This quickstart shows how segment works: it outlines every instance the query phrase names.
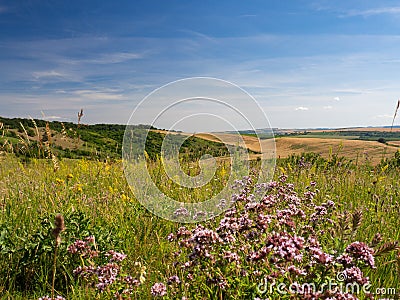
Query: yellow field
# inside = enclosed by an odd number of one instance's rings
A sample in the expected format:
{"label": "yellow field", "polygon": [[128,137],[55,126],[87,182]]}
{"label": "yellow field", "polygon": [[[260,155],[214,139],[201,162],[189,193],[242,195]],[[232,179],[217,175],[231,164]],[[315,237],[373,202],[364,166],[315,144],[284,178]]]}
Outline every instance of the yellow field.
{"label": "yellow field", "polygon": [[399,149],[397,147],[383,144],[375,141],[366,141],[356,140],[336,139],[314,138],[276,138],[277,157],[286,157],[291,154],[300,154],[303,152],[313,152],[321,154],[324,157],[328,157],[332,151],[333,152],[351,159],[368,160],[374,164],[379,163],[382,158],[389,157],[387,158],[393,157],[394,153]]}
{"label": "yellow field", "polygon": [[[300,154],[304,152],[315,152],[326,158],[332,153],[352,159],[362,161],[368,160],[373,164],[379,163],[382,158],[391,158],[398,149],[400,145],[400,141],[392,141],[387,145],[374,141],[353,140],[333,138],[281,137],[275,138],[276,154],[276,158],[285,158],[292,154]],[[237,134],[219,133],[199,133],[194,136],[208,140],[218,142],[222,142],[229,145],[235,145],[244,146],[253,151],[263,153],[260,155],[251,155],[251,159],[261,156],[268,157],[273,150],[274,152],[272,140],[261,140],[261,145],[257,138],[252,136],[243,136],[240,138]],[[192,135],[187,133],[178,133],[184,135]],[[158,132],[166,133],[167,132],[158,130]],[[397,127],[392,130],[399,130]]]}
{"label": "yellow field", "polygon": [[376,132],[400,132],[400,128],[394,127],[396,128],[378,127],[356,127],[352,128],[345,128],[331,129],[327,130],[315,129],[307,130],[307,132],[326,132],[345,131],[349,131]]}

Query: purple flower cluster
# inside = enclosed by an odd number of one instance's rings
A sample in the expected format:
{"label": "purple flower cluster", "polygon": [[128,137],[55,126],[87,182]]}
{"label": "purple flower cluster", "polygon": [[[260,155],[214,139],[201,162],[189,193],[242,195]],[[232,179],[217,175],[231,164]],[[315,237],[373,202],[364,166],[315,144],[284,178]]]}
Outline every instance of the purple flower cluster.
{"label": "purple flower cluster", "polygon": [[361,260],[372,268],[375,268],[375,264],[374,255],[373,257],[374,250],[364,243],[365,242],[360,242],[356,241],[358,242],[354,242],[347,246],[346,251],[349,255],[355,259]]}
{"label": "purple flower cluster", "polygon": [[161,297],[166,295],[167,294],[167,290],[165,284],[161,283],[155,283],[151,288],[151,294],[155,297]]}
{"label": "purple flower cluster", "polygon": [[67,300],[63,297],[58,295],[54,298],[52,298],[48,296],[41,297],[37,300]]}
{"label": "purple flower cluster", "polygon": [[[112,250],[102,252],[92,249],[95,245],[94,237],[91,236],[83,240],[78,240],[76,241],[68,247],[68,252],[75,255],[79,255],[83,260],[87,259],[89,263],[87,265],[79,266],[73,271],[74,276],[82,279],[87,282],[90,287],[94,288],[101,293],[106,291],[110,293],[113,289],[113,283],[119,283],[115,286],[118,286],[117,290],[114,289],[114,298],[121,299],[128,296],[128,299],[133,292],[141,283],[142,279],[137,279],[131,276],[121,274],[121,266],[119,265],[127,256],[123,253]],[[141,278],[143,275],[145,267],[142,267]]]}
{"label": "purple flower cluster", "polygon": [[119,273],[120,268],[118,264],[112,263],[108,263],[101,266],[94,267],[90,266],[80,266],[73,271],[74,276],[83,278],[87,279],[93,279],[92,283],[101,293],[110,285],[116,281]]}
{"label": "purple flower cluster", "polygon": [[[364,284],[370,282],[359,267],[374,267],[373,250],[361,242],[352,242],[344,249],[335,247],[343,242],[335,233],[339,213],[335,209],[335,203],[331,200],[317,204],[315,199],[318,192],[315,181],[306,187],[307,191],[300,196],[296,193],[295,186],[287,181],[287,175],[281,175],[277,181],[257,185],[254,189],[251,177],[236,181],[233,188],[237,191],[230,200],[232,205],[221,218],[209,221],[206,225],[197,225],[193,228],[182,227],[167,237],[170,242],[175,242],[179,250],[175,252],[175,266],[182,275],[182,283],[189,292],[193,285],[193,294],[197,295],[198,291],[195,287],[195,282],[207,283],[211,290],[228,298],[236,298],[238,289],[244,289],[240,280],[227,280],[233,273],[238,278],[242,277],[253,283],[262,278],[267,278],[270,282],[305,283],[317,277],[322,284],[341,271],[346,277],[346,282]],[[299,299],[358,299],[353,295],[339,292],[331,293],[314,293],[310,291],[299,295]],[[254,200],[253,190],[257,192],[268,191],[259,202]],[[167,282],[173,294],[176,287],[172,283],[177,281],[171,277]]]}
{"label": "purple flower cluster", "polygon": [[273,250],[273,256],[286,261],[290,262],[294,260],[301,261],[304,255],[300,252],[304,247],[304,238],[297,236],[293,236],[286,232],[273,232],[268,238],[266,244],[267,249]]}
{"label": "purple flower cluster", "polygon": [[95,240],[93,236],[88,236],[90,237],[85,238],[85,240],[77,240],[72,244],[68,247],[68,252],[72,254],[78,254],[83,257],[89,258],[93,258],[98,256],[99,252],[96,250],[92,249],[92,245],[96,244],[95,243]]}
{"label": "purple flower cluster", "polygon": [[354,282],[360,284],[366,284],[369,282],[369,278],[368,277],[364,277],[363,273],[358,267],[354,266],[353,267],[346,269],[341,273],[344,274],[345,278],[345,281],[349,283],[353,283]]}
{"label": "purple flower cluster", "polygon": [[105,254],[108,258],[109,256],[112,257],[108,260],[111,262],[119,262],[123,261],[126,257],[126,255],[122,253],[117,252],[113,250],[110,250]]}

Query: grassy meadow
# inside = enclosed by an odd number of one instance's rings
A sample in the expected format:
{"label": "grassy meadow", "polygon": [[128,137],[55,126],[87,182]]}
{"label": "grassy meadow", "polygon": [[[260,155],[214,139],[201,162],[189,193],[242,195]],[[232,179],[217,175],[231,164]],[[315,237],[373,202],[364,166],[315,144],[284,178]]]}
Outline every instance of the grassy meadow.
{"label": "grassy meadow", "polygon": [[[94,235],[99,249],[115,249],[127,255],[123,265],[125,273],[138,274],[142,266],[146,266],[143,284],[139,285],[132,295],[132,299],[151,299],[151,286],[157,282],[166,282],[168,277],[177,274],[173,252],[177,251],[177,246],[167,241],[167,236],[179,228],[179,224],[155,217],[137,202],[126,183],[120,161],[70,160],[66,159],[59,161],[59,169],[55,172],[51,160],[33,159],[25,164],[11,154],[3,154],[0,158],[0,189],[1,193],[0,206],[2,213],[0,219],[0,278],[0,294],[3,299],[35,299],[50,293],[55,239],[51,234],[55,215],[60,212],[64,217],[66,229],[61,234],[61,243],[58,251],[55,284],[56,293],[68,299],[102,299],[113,298],[110,294],[96,292],[96,289],[73,277],[72,271],[82,262],[66,251],[67,247],[76,240]],[[355,165],[337,158],[323,159],[317,156],[307,156],[303,162],[297,155],[278,162],[276,176],[287,175],[287,181],[294,184],[296,191],[302,194],[313,180],[319,191],[316,201],[321,202],[331,199],[335,202],[340,213],[362,211],[362,221],[357,232],[351,233],[354,240],[370,243],[376,234],[380,233],[384,242],[399,240],[399,201],[400,186],[398,166],[387,164],[376,167],[361,164]],[[399,288],[400,262],[398,253],[392,252],[376,258],[376,269],[366,270],[374,288]],[[199,296],[188,299],[205,299],[205,293],[199,291]]]}
{"label": "grassy meadow", "polygon": [[[252,202],[253,196],[260,187],[252,184],[260,169],[260,158],[251,161],[253,175],[238,181],[232,189],[232,199],[223,200],[233,205],[226,213],[203,223],[181,224],[160,218],[147,211],[135,198],[125,178],[122,161],[114,157],[95,158],[91,156],[72,159],[54,155],[47,158],[28,157],[0,151],[0,299],[273,299],[397,299],[400,291],[400,252],[397,242],[400,238],[400,174],[400,151],[379,161],[366,159],[353,160],[331,150],[325,157],[314,153],[293,154],[277,160],[273,181],[265,183],[266,195],[260,203]],[[168,195],[182,202],[205,200],[217,193],[226,185],[230,160],[220,159],[213,180],[201,188],[185,189],[175,183],[163,173],[161,160],[156,156],[148,161],[148,170],[157,186]],[[289,293],[288,285],[310,283],[322,286],[332,281],[363,285],[369,283],[368,290],[354,293]],[[187,150],[182,155],[183,170],[194,177],[200,170],[193,152]],[[188,148],[211,150],[211,154],[226,151],[212,144],[191,139]],[[274,284],[267,294],[259,289],[264,280]],[[275,288],[279,283],[285,286],[285,294]],[[17,141],[24,142],[20,136]]]}

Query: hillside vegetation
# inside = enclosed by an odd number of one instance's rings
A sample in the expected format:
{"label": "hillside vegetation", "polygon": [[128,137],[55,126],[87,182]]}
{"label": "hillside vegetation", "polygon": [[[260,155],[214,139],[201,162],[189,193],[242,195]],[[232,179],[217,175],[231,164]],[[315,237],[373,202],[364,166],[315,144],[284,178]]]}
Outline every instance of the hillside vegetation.
{"label": "hillside vegetation", "polygon": [[[123,141],[126,125],[110,124],[83,125],[68,122],[64,123],[56,121],[50,122],[39,120],[15,118],[11,119],[0,117],[0,145],[4,150],[26,158],[41,157],[48,157],[50,152],[55,156],[61,158],[92,158],[96,159],[121,158]],[[180,158],[186,160],[197,159],[206,154],[214,156],[225,156],[229,154],[229,150],[223,143],[205,140],[194,136],[169,135],[169,142],[171,147],[178,147]],[[130,126],[137,138],[132,140],[132,144],[145,139],[145,149],[150,158],[154,159],[160,155],[162,143],[166,136],[166,132],[159,132],[146,125]]]}

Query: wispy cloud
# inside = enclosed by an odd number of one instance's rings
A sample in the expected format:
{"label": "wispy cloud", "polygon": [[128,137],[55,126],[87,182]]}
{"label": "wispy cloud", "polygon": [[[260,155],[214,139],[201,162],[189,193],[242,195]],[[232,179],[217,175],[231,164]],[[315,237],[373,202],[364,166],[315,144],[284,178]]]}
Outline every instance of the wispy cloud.
{"label": "wispy cloud", "polygon": [[125,98],[123,94],[113,90],[105,89],[107,90],[77,90],[72,92],[71,94],[76,95],[83,99],[94,101],[115,100],[124,100]]}
{"label": "wispy cloud", "polygon": [[394,116],[393,115],[387,114],[382,114],[374,116],[374,119],[382,119],[382,118],[386,119],[390,119]]}
{"label": "wispy cloud", "polygon": [[58,72],[54,70],[49,70],[47,71],[43,71],[33,72],[32,75],[35,79],[48,78],[62,78],[66,77],[64,73]]}
{"label": "wispy cloud", "polygon": [[309,109],[310,108],[306,107],[301,106],[294,109],[297,111],[308,111]]}
{"label": "wispy cloud", "polygon": [[248,18],[257,17],[257,15],[255,14],[245,14],[238,16],[241,18]]}
{"label": "wispy cloud", "polygon": [[43,120],[44,119],[45,120],[50,120],[48,121],[53,120],[57,120],[62,119],[62,117],[53,115],[54,116],[44,116]]}
{"label": "wispy cloud", "polygon": [[342,17],[347,17],[360,16],[367,17],[375,15],[388,14],[400,14],[400,6],[396,6],[394,7],[388,7],[376,8],[364,10],[352,10],[345,13],[340,16]]}
{"label": "wispy cloud", "polygon": [[337,97],[332,98],[336,101],[340,101],[340,98],[336,96]]}
{"label": "wispy cloud", "polygon": [[328,106],[324,106],[323,109],[325,110],[329,110],[333,109],[333,106],[329,106],[331,105]]}
{"label": "wispy cloud", "polygon": [[136,59],[140,59],[144,57],[144,55],[140,53],[126,52],[119,52],[115,53],[111,53],[99,55],[100,56],[91,59],[87,59],[79,60],[79,62],[91,63],[96,64],[109,64],[120,63]]}
{"label": "wispy cloud", "polygon": [[[353,88],[349,89],[335,89],[334,91],[335,93],[348,94],[360,95],[365,94],[370,94],[373,92],[371,91],[366,89],[362,89]],[[334,97],[334,101],[335,100],[339,101],[341,99],[338,97]],[[338,98],[340,99],[335,99]]]}

